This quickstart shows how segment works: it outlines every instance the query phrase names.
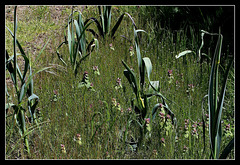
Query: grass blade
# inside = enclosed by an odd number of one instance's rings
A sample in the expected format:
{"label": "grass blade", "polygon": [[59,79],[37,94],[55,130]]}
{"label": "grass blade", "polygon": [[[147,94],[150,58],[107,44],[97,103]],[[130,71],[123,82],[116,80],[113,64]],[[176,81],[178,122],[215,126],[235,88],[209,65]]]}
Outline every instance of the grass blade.
{"label": "grass blade", "polygon": [[39,53],[32,65],[35,66],[37,61],[38,61],[38,60],[40,56],[43,52],[50,40],[50,37],[48,40]]}
{"label": "grass blade", "polygon": [[175,56],[176,60],[177,59],[185,55],[192,53],[194,53],[194,52],[190,50],[186,50],[182,52]]}

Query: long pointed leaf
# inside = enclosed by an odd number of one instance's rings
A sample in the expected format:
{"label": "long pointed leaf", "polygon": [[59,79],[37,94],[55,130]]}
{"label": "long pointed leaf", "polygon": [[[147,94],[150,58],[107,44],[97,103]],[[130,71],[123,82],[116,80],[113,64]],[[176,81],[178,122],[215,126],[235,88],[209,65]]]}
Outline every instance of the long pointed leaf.
{"label": "long pointed leaf", "polygon": [[[36,106],[38,103],[39,97],[37,95],[33,94],[28,98],[28,109],[31,116],[31,120],[32,124],[35,119],[35,115],[36,117],[35,112]],[[33,101],[33,105],[32,103]]]}
{"label": "long pointed leaf", "polygon": [[93,20],[97,26],[97,28],[100,34],[99,35],[103,36],[104,34],[103,33],[103,29],[99,22],[96,18],[92,17],[88,19],[84,22],[84,25],[86,25],[89,20]]}
{"label": "long pointed leaf", "polygon": [[14,77],[15,75],[14,79],[16,80],[15,82],[15,86],[17,93],[18,91],[17,76],[17,62],[16,47],[16,39],[17,25],[17,16],[16,14],[17,6],[15,6],[14,11],[14,34],[13,38],[14,40],[13,44],[14,54]]}
{"label": "long pointed leaf", "polygon": [[11,62],[8,62],[9,58],[9,56],[7,50],[6,51],[6,68],[9,72],[13,82],[15,85],[15,80],[16,82],[14,74],[14,69]]}
{"label": "long pointed leaf", "polygon": [[[70,59],[71,65],[73,62],[73,58],[72,55],[73,57],[72,52],[73,54],[72,49],[72,38],[69,24],[70,24],[69,22],[68,27],[68,45],[69,49]],[[74,38],[73,37],[73,39],[74,39]]]}
{"label": "long pointed leaf", "polygon": [[219,158],[220,159],[226,159],[228,155],[234,147],[234,137],[228,144],[223,151]]}
{"label": "long pointed leaf", "polygon": [[214,97],[214,80],[216,64],[216,55],[214,55],[211,68],[209,83],[208,96],[208,103],[209,119],[209,129],[210,143],[212,154],[213,156],[213,149],[215,145],[215,141],[214,139],[215,137],[213,133],[214,131],[214,126],[213,124],[215,116],[215,112]]}
{"label": "long pointed leaf", "polygon": [[59,52],[59,48],[64,44],[67,44],[67,42],[65,41],[61,43],[57,48],[56,52],[58,56],[59,59],[67,66],[66,62],[65,62]]}
{"label": "long pointed leaf", "polygon": [[217,127],[219,126],[221,121],[221,117],[223,105],[225,94],[227,82],[228,75],[234,59],[232,58],[229,64],[225,73],[224,77],[223,81],[224,80],[221,91],[218,104],[217,110],[216,115],[217,113],[217,117],[215,119],[214,123],[216,123],[215,128],[219,128]]}
{"label": "long pointed leaf", "polygon": [[122,21],[125,14],[126,13],[122,14],[119,18],[117,22],[111,31],[111,37],[113,38],[115,33],[117,30]]}
{"label": "long pointed leaf", "polygon": [[124,65],[127,70],[124,71],[124,74],[125,76],[128,80],[131,85],[136,96],[137,98],[138,96],[138,86],[136,76],[134,72],[130,69],[126,63],[122,60],[123,65]]}
{"label": "long pointed leaf", "polygon": [[142,61],[144,64],[144,65],[146,68],[147,76],[150,83],[151,79],[150,81],[150,75],[152,71],[152,65],[151,61],[148,57],[144,57],[142,60]]}

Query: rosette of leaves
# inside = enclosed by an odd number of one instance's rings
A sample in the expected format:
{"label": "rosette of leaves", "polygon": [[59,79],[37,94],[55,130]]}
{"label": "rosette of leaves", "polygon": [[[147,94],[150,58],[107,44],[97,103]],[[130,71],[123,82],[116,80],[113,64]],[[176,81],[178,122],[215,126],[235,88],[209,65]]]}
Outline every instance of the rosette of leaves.
{"label": "rosette of leaves", "polygon": [[[78,69],[82,61],[86,59],[91,53],[94,49],[96,46],[98,50],[98,41],[96,38],[92,38],[92,39],[89,43],[86,38],[86,33],[85,33],[88,27],[94,21],[92,21],[88,23],[84,23],[82,15],[80,11],[73,11],[73,9],[72,8],[72,12],[69,16],[68,21],[67,27],[66,25],[67,31],[67,35],[65,30],[64,35],[65,41],[64,41],[57,47],[57,51],[56,52],[58,56],[59,59],[66,65],[67,65],[62,56],[59,52],[59,48],[62,47],[63,44],[67,44],[69,49],[69,56],[70,62],[73,68],[75,75],[76,76],[78,72]],[[78,13],[78,17],[76,18],[74,17],[74,13]]]}
{"label": "rosette of leaves", "polygon": [[95,30],[91,29],[87,29],[87,31],[89,31],[97,38],[102,37],[104,40],[106,37],[107,36],[111,36],[109,37],[114,38],[114,36],[122,21],[125,15],[126,15],[131,19],[134,26],[136,27],[136,26],[130,14],[126,12],[121,15],[118,19],[118,20],[112,29],[110,29],[110,28],[112,21],[112,16],[111,12],[112,6],[98,6],[99,16],[100,16],[100,20],[95,19],[97,18],[92,17],[86,20],[85,23],[86,25],[89,20],[90,20],[94,21],[98,31],[98,34]]}
{"label": "rosette of leaves", "polygon": [[[143,138],[147,132],[147,126],[151,126],[152,121],[154,120],[158,109],[159,109],[161,103],[157,103],[152,109],[152,113],[148,110],[150,110],[149,103],[149,99],[150,99],[155,96],[161,98],[162,100],[163,107],[166,111],[171,117],[172,121],[172,123],[176,124],[176,119],[173,112],[171,111],[166,102],[166,98],[159,92],[159,81],[152,81],[151,82],[150,77],[152,70],[152,65],[151,60],[147,57],[142,58],[141,55],[140,51],[140,47],[138,34],[139,32],[143,32],[147,33],[143,30],[136,30],[134,27],[134,35],[136,52],[137,56],[138,66],[138,77],[137,79],[137,74],[132,70],[130,68],[122,59],[123,64],[126,69],[124,70],[124,74],[133,90],[135,97],[132,101],[132,106],[134,110],[138,117],[136,123],[139,125],[140,129],[140,134],[139,143],[141,143]],[[150,121],[149,125],[147,125],[145,119],[150,117]],[[145,83],[149,83],[149,87],[147,90],[146,87]],[[147,82],[145,79],[145,75],[147,72]],[[131,122],[128,123],[131,124]]]}

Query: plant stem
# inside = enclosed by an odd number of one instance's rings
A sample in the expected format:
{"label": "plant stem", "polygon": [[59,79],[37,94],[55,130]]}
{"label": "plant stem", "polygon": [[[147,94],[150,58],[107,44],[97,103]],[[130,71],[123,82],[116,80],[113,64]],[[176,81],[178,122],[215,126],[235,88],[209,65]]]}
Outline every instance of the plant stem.
{"label": "plant stem", "polygon": [[30,155],[30,151],[29,146],[28,139],[27,135],[24,134],[26,134],[26,130],[25,121],[24,109],[20,109],[20,119],[22,134],[22,136],[24,136],[25,149],[27,150],[28,154],[29,155]]}
{"label": "plant stem", "polygon": [[17,76],[17,62],[16,47],[16,38],[17,24],[17,18],[16,14],[17,6],[15,6],[14,11],[14,41],[13,45],[14,51],[14,72],[15,86],[16,92],[18,95],[18,91]]}

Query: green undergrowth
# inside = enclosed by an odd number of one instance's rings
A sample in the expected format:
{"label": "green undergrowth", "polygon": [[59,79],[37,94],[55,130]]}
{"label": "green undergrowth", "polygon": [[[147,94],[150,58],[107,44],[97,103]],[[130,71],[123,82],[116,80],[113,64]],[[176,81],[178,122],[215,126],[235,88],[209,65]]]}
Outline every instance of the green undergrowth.
{"label": "green undergrowth", "polygon": [[[122,64],[123,59],[134,71],[138,70],[136,52],[131,56],[129,49],[134,43],[132,22],[125,16],[114,38],[99,39],[99,50],[91,52],[90,56],[81,63],[77,76],[75,77],[68,58],[68,47],[65,45],[59,50],[68,66],[64,66],[58,58],[55,52],[57,47],[64,39],[64,28],[67,22],[67,18],[71,11],[70,7],[65,6],[61,13],[65,20],[60,22],[54,21],[50,14],[50,8],[32,7],[33,11],[29,11],[28,21],[23,18],[19,20],[17,36],[24,49],[28,49],[30,57],[34,58],[34,46],[39,51],[50,37],[50,41],[39,60],[39,65],[48,66],[52,64],[62,65],[63,67],[57,66],[51,71],[55,73],[41,72],[34,77],[35,93],[39,96],[38,111],[42,123],[40,129],[36,129],[29,134],[29,143],[31,154],[31,159],[209,159],[210,154],[208,132],[206,132],[206,146],[204,150],[203,132],[201,124],[202,112],[201,107],[203,97],[207,94],[210,69],[210,63],[206,61],[198,63],[197,58],[194,54],[178,59],[174,58],[177,54],[185,50],[192,50],[197,51],[200,42],[192,42],[192,38],[187,38],[184,30],[174,31],[159,29],[158,34],[154,30],[153,22],[149,19],[146,23],[138,17],[140,10],[134,13],[135,7],[123,7],[117,6],[112,9],[112,21],[115,22],[121,13],[126,10],[133,17],[138,28],[146,31],[150,37],[150,43],[148,44],[146,35],[142,35],[140,44],[142,57],[150,57],[153,66],[151,80],[160,80],[160,92],[171,101],[168,105],[177,119],[177,133],[171,124],[161,125],[161,116],[157,114],[152,130],[151,138],[142,146],[137,146],[136,151],[133,145],[128,145],[123,142],[124,131],[128,131],[128,140],[135,137],[129,136],[139,134],[133,127],[127,127],[129,121],[136,117],[130,102],[135,96],[123,72],[125,68]],[[17,143],[19,136],[15,128],[9,133],[11,117],[6,117],[6,159],[27,158],[21,141]],[[234,67],[229,76],[223,115],[224,121],[223,125],[230,124],[231,132],[234,133],[234,100]],[[98,18],[97,7],[90,6],[82,12],[84,18],[94,17]],[[83,80],[85,70],[87,71],[91,88],[84,87],[78,88],[79,83]],[[12,40],[6,30],[6,48],[11,50]],[[229,140],[223,141],[231,136],[224,133],[222,146],[226,145]],[[12,21],[6,20],[6,27],[13,28]],[[118,78],[121,79],[122,88],[116,88]],[[151,105],[162,102],[159,98],[150,102]],[[95,74],[93,67],[97,66],[100,74]],[[77,143],[78,133],[81,137],[81,144]],[[13,93],[11,87],[8,86],[9,93]],[[196,124],[197,135],[193,133]],[[233,151],[229,158],[234,158]],[[119,35],[127,37],[131,42],[124,38]],[[38,45],[39,38],[43,41]],[[195,38],[201,34],[195,33]],[[172,69],[172,75],[167,74]],[[119,105],[114,104],[114,98]],[[64,145],[65,154],[61,145]],[[8,72],[5,77],[9,77]],[[16,148],[10,152],[14,146]]]}

